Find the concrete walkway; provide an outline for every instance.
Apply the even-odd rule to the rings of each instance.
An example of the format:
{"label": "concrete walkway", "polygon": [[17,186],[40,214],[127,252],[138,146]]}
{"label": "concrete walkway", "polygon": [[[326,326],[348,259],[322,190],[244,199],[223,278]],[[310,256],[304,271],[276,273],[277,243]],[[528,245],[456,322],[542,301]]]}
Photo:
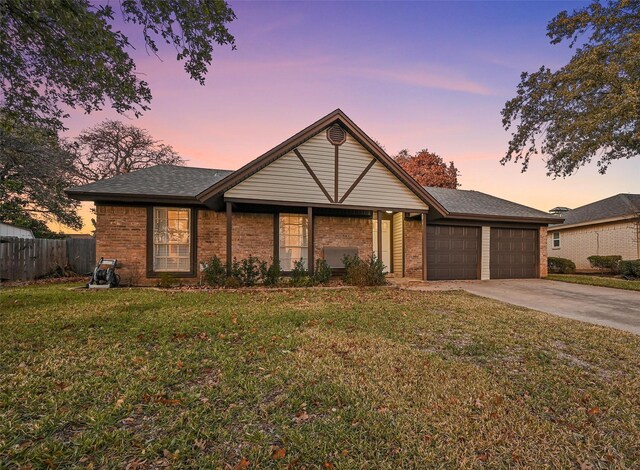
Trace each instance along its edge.
{"label": "concrete walkway", "polygon": [[640,334],[640,292],[538,279],[521,280],[459,281],[447,281],[411,282],[401,286],[411,290],[444,290],[461,289],[474,294],[533,309],[595,324],[607,326],[638,334]]}

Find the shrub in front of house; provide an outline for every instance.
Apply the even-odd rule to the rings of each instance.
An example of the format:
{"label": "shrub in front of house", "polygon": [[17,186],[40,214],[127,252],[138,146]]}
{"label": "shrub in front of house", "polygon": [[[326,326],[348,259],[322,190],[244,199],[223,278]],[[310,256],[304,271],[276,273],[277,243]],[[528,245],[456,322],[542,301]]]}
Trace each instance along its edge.
{"label": "shrub in front of house", "polygon": [[327,283],[330,279],[332,274],[331,269],[329,265],[325,259],[317,259],[316,262],[313,277],[314,282],[318,284],[323,284]]}
{"label": "shrub in front of house", "polygon": [[617,255],[613,255],[601,256],[594,255],[587,258],[590,263],[591,267],[608,271],[614,273],[618,273],[618,263],[622,260],[622,256]]}
{"label": "shrub in front of house", "polygon": [[300,260],[294,262],[294,266],[290,274],[290,285],[294,287],[308,287],[313,286],[314,283],[312,278],[309,275],[308,271],[305,266],[304,262],[301,258]]}
{"label": "shrub in front of house", "polygon": [[[251,287],[261,283],[265,286],[272,287],[282,285],[283,272],[279,261],[272,259],[270,265],[265,261],[253,256],[239,260],[234,259],[228,272],[224,263],[215,255],[202,268],[203,281],[210,286],[230,288]],[[331,268],[323,258],[316,261],[314,275],[311,277],[302,259],[295,262],[289,278],[289,285],[293,287],[308,287],[328,282],[331,276]]]}
{"label": "shrub in front of house", "polygon": [[640,259],[638,260],[628,260],[620,261],[618,265],[619,273],[626,278],[640,278]]}
{"label": "shrub in front of house", "polygon": [[548,271],[551,273],[555,273],[568,274],[575,273],[576,267],[575,263],[569,259],[557,257],[548,257]]}
{"label": "shrub in front of house", "polygon": [[361,259],[358,255],[349,256],[345,255],[342,260],[345,267],[345,271],[344,280],[346,284],[357,286],[376,286],[387,284],[384,271],[385,267],[383,262],[374,255],[365,260]]}
{"label": "shrub in front of house", "polygon": [[[262,275],[263,279],[263,284],[270,287],[277,286],[281,283],[283,273],[279,261],[272,259],[271,265],[264,271]],[[263,267],[267,264],[265,263]]]}
{"label": "shrub in front of house", "polygon": [[227,271],[226,267],[220,259],[216,255],[207,262],[202,270],[203,280],[206,284],[216,287],[220,287],[224,286],[227,278]]}
{"label": "shrub in front of house", "polygon": [[261,275],[266,269],[266,262],[262,261],[258,258],[251,255],[247,258],[242,259],[239,265],[238,277],[241,285],[245,287],[250,287],[255,286],[262,276]]}

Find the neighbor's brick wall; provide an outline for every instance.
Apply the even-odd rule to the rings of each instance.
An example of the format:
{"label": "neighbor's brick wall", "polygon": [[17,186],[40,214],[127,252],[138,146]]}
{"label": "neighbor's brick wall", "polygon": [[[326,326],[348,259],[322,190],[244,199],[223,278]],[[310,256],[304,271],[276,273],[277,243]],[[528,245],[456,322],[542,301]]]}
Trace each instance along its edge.
{"label": "neighbor's brick wall", "polygon": [[405,220],[405,276],[413,278],[422,278],[422,230],[421,219],[416,220]]}
{"label": "neighbor's brick wall", "polygon": [[[238,260],[252,256],[258,257],[263,260],[270,261],[273,256],[274,214],[243,213],[233,213],[232,224],[232,256]],[[226,214],[221,213],[223,220],[226,220]],[[226,251],[226,237],[223,241]]]}
{"label": "neighbor's brick wall", "polygon": [[543,226],[539,228],[539,277],[543,278],[547,277],[548,273],[547,252],[547,226]]}
{"label": "neighbor's brick wall", "polygon": [[118,258],[118,264],[122,266],[116,270],[121,278],[121,282],[125,284],[144,284],[146,280],[146,239],[147,207],[111,206],[97,205],[96,210],[96,261],[102,257],[107,258]]}
{"label": "neighbor's brick wall", "polygon": [[626,259],[640,259],[640,247],[638,238],[640,221],[631,221],[603,224],[586,227],[580,227],[560,231],[560,248],[552,248],[552,238],[553,228],[548,228],[547,244],[549,256],[566,258],[572,260],[576,265],[577,270],[592,270],[587,258],[592,255],[619,255]]}
{"label": "neighbor's brick wall", "polygon": [[348,217],[314,216],[314,258],[319,259],[323,258],[323,247],[357,247],[360,258],[369,258],[373,253],[373,236],[372,219]]}

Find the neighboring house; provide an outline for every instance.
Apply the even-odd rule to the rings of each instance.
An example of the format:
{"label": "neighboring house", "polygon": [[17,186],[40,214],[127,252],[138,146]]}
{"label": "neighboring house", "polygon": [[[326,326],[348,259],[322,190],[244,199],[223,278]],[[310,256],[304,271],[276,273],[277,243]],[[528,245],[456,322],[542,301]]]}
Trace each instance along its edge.
{"label": "neighboring house", "polygon": [[2,222],[0,222],[0,237],[13,237],[31,239],[35,238],[33,234],[31,229],[16,226]]}
{"label": "neighboring house", "polygon": [[640,259],[640,194],[619,194],[614,196],[563,212],[564,222],[550,227],[548,233],[548,248],[549,256],[566,258],[571,260],[575,263],[578,270],[590,270],[591,266],[587,259],[591,255],[620,255],[624,259]]}
{"label": "neighboring house", "polygon": [[216,255],[226,263],[252,255],[265,260],[278,259],[286,272],[300,258],[312,270],[316,259],[325,258],[333,268],[342,268],[342,255],[355,253],[365,258],[376,252],[393,275],[427,279],[477,279],[546,276],[546,232],[548,224],[559,219],[543,212],[477,192],[421,187],[340,110],[336,110],[236,171],[170,166],[157,166],[70,189],[66,192],[75,199],[95,201],[97,255],[120,260],[125,271],[147,283],[155,283],[161,274],[167,272],[190,281],[198,280],[201,264]]}

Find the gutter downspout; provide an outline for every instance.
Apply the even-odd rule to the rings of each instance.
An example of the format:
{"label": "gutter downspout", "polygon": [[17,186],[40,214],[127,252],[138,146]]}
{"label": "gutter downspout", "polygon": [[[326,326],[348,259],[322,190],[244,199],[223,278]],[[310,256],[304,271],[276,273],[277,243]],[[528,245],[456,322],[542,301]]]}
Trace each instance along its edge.
{"label": "gutter downspout", "polygon": [[637,259],[640,259],[640,213],[638,213],[638,218],[636,222],[636,235],[637,253]]}

